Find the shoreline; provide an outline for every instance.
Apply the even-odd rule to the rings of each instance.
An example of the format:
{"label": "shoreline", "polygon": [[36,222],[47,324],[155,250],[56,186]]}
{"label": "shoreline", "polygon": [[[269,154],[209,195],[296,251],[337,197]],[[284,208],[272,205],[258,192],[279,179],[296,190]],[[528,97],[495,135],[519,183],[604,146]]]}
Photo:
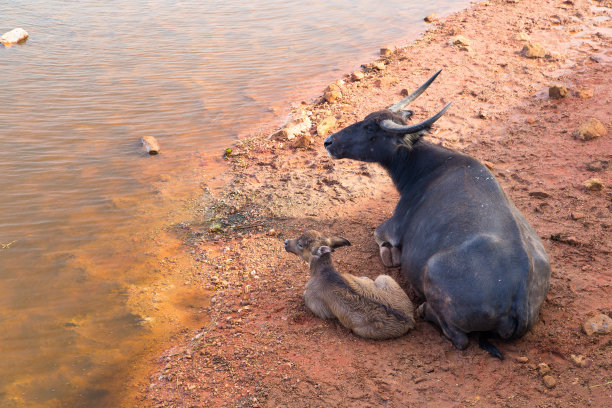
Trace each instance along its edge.
{"label": "shoreline", "polygon": [[[312,112],[306,138],[272,140],[259,129],[257,136],[239,141],[228,159],[223,176],[208,186],[216,205],[184,227],[181,237],[202,268],[197,284],[214,293],[209,310],[211,325],[177,335],[177,343],[158,358],[147,386],[140,387],[139,406],[304,406],[302,398],[312,397],[308,404],[353,406],[362,403],[396,406],[439,403],[465,406],[475,403],[499,404],[508,400],[517,406],[533,400],[543,403],[553,397],[569,406],[580,406],[588,400],[606,402],[605,387],[587,388],[605,382],[605,337],[584,336],[579,327],[590,313],[612,311],[609,272],[611,264],[605,236],[611,222],[606,203],[606,188],[600,193],[585,191],[583,184],[588,176],[599,177],[609,187],[610,136],[584,142],[574,139],[575,129],[590,116],[598,117],[609,129],[609,85],[599,83],[595,74],[610,73],[610,61],[598,56],[610,49],[609,25],[591,30],[595,15],[590,6],[600,2],[577,0],[568,4],[549,1],[536,7],[521,1],[496,1],[474,4],[433,24],[424,34],[386,59],[384,70],[366,70],[366,78],[339,85],[342,95],[338,102],[300,105],[294,111]],[[416,329],[401,339],[376,343],[354,337],[335,322],[318,320],[307,311],[300,296],[307,276],[306,267],[284,253],[280,243],[308,226],[346,234],[355,246],[333,258],[340,268],[373,276],[383,272],[371,234],[373,228],[391,213],[397,196],[386,175],[378,167],[354,162],[332,162],[323,151],[316,128],[325,118],[335,117],[335,131],[401,98],[400,91],[414,89],[440,67],[444,73],[414,105],[416,119],[425,117],[453,99],[454,107],[441,119],[427,140],[467,153],[490,163],[501,185],[545,241],[554,268],[550,294],[535,328],[521,340],[501,344],[509,358],[503,363],[490,360],[472,344],[466,351],[456,351],[434,328],[419,319]],[[550,51],[546,57],[531,59],[520,55],[526,42],[515,38],[523,32]],[[542,383],[536,365],[542,361],[552,367],[557,386],[550,388]],[[570,91],[565,99],[551,100],[544,91],[552,84],[565,84]],[[590,30],[588,41],[578,45],[570,39]],[[450,45],[451,39],[462,35],[471,45]],[[592,89],[596,99],[577,96],[581,88]],[[574,364],[570,354],[585,357],[588,367]],[[587,161],[606,163],[599,171],[589,171]],[[460,392],[454,382],[466,379]],[[592,44],[598,44],[601,53],[592,50]]]}

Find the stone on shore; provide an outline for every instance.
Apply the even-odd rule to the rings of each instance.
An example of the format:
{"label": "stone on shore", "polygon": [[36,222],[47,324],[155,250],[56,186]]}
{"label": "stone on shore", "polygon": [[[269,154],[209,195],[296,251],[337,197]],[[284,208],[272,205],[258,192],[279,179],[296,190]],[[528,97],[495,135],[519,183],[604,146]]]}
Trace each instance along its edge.
{"label": "stone on shore", "polygon": [[24,29],[20,28],[16,28],[8,32],[7,32],[0,37],[0,41],[4,44],[15,44],[23,41],[27,39],[29,35]]}
{"label": "stone on shore", "polygon": [[539,58],[544,58],[548,52],[546,50],[540,43],[530,42],[523,47],[522,51],[522,55],[528,58],[534,59]]}
{"label": "stone on shore", "polygon": [[300,111],[294,118],[289,121],[279,130],[271,135],[270,138],[276,140],[292,140],[298,135],[309,130],[312,124],[311,121],[306,112]]}
{"label": "stone on shore", "polygon": [[590,191],[600,191],[602,190],[604,186],[601,180],[597,178],[591,178],[584,183],[585,187]]}
{"label": "stone on shore", "polygon": [[322,120],[320,122],[317,126],[317,134],[322,137],[324,137],[328,135],[335,126],[337,121],[336,122],[336,118],[332,116],[327,116],[329,117],[326,117]]}
{"label": "stone on shore", "polygon": [[549,375],[547,375],[543,377],[543,382],[545,386],[549,389],[555,388],[555,387],[557,384],[557,380],[553,377]]}
{"label": "stone on shore", "polygon": [[607,334],[612,332],[612,318],[602,313],[601,313],[590,318],[585,322],[583,326],[585,333],[589,336],[596,334]]}
{"label": "stone on shore", "polygon": [[592,118],[578,128],[578,138],[581,140],[586,141],[590,140],[606,135],[607,131],[605,127],[602,122],[595,118]]}
{"label": "stone on shore", "polygon": [[335,83],[332,83],[325,89],[324,94],[324,99],[329,103],[334,103],[342,98],[341,88]]}
{"label": "stone on shore", "polygon": [[580,87],[576,92],[576,96],[582,99],[588,99],[592,97],[593,97],[594,93],[593,89],[584,87]]}
{"label": "stone on shore", "polygon": [[147,153],[151,155],[155,155],[159,153],[160,149],[159,143],[157,141],[153,136],[144,136],[141,140],[143,145],[147,151]]}
{"label": "stone on shore", "polygon": [[376,70],[382,71],[386,69],[386,65],[381,61],[377,61],[373,63],[372,62],[371,67],[374,69],[378,69]]}
{"label": "stone on shore", "polygon": [[388,57],[392,55],[395,51],[396,49],[394,46],[390,45],[385,45],[380,48],[380,56],[383,57]]}
{"label": "stone on shore", "polygon": [[356,81],[361,81],[363,78],[364,80],[365,74],[361,71],[354,71],[351,75],[351,81],[355,82]]}
{"label": "stone on shore", "polygon": [[530,42],[531,39],[529,35],[525,32],[520,32],[515,36],[515,40],[522,42]]}
{"label": "stone on shore", "polygon": [[549,97],[552,99],[561,99],[566,97],[568,92],[566,87],[562,85],[554,85],[549,87]]}
{"label": "stone on shore", "polygon": [[466,51],[470,51],[471,49],[471,45],[469,40],[463,36],[462,35],[458,35],[453,37],[449,40],[450,44],[450,45],[454,46],[461,50]]}
{"label": "stone on shore", "polygon": [[430,23],[437,21],[438,19],[437,13],[433,12],[431,14],[427,15],[424,19],[425,22]]}

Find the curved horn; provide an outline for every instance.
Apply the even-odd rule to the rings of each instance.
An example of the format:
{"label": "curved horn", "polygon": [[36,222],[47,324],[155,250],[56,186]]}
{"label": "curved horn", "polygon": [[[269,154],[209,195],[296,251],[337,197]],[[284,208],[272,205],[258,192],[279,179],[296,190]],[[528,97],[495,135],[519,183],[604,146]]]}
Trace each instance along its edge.
{"label": "curved horn", "polygon": [[443,70],[440,70],[435,74],[415,91],[411,94],[402,100],[395,104],[389,107],[388,109],[393,112],[398,112],[417,98],[426,90],[441,72]]}
{"label": "curved horn", "polygon": [[429,128],[445,113],[447,109],[451,106],[452,102],[451,102],[442,109],[442,110],[432,117],[420,123],[413,125],[401,125],[396,123],[389,119],[384,120],[380,123],[380,127],[385,130],[393,133],[404,134],[409,134],[416,133]]}

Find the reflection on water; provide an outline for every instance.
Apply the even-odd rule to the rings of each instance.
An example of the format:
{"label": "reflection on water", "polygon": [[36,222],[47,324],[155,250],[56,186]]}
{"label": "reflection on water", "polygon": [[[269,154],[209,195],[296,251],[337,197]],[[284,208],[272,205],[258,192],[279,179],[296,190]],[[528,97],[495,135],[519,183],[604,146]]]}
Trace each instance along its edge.
{"label": "reflection on water", "polygon": [[[187,308],[192,314],[177,323],[197,326],[206,323],[196,304],[206,302],[206,294],[196,288],[184,289],[182,276],[193,267],[186,262],[180,275],[159,263],[160,258],[180,256],[179,245],[163,232],[163,226],[181,219],[180,203],[195,192],[205,155],[215,154],[255,123],[274,119],[274,113],[302,90],[314,88],[372,57],[381,43],[405,38],[423,29],[422,16],[466,5],[463,0],[369,2],[360,0],[292,1],[214,1],[112,0],[108,1],[0,0],[0,33],[21,26],[31,34],[26,44],[0,49],[0,144],[0,308],[0,406],[116,406],[120,387],[137,358],[175,327],[168,316],[178,316]],[[163,154],[148,158],[138,141],[149,134],[159,139]]]}

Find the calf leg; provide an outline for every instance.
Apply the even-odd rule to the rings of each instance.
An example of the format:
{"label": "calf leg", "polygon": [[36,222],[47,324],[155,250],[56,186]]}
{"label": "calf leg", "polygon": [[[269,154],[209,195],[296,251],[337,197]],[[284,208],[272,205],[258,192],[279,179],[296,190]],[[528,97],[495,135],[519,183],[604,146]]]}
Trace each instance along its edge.
{"label": "calf leg", "polygon": [[398,239],[394,236],[392,227],[393,223],[393,219],[388,219],[377,227],[374,233],[375,240],[379,246],[381,259],[383,263],[386,267],[393,267],[400,266],[401,262],[401,251],[398,245]]}
{"label": "calf leg", "polygon": [[468,347],[469,340],[466,334],[458,328],[448,324],[442,319],[438,315],[426,301],[417,308],[417,314],[424,319],[438,325],[442,330],[444,334],[453,344],[457,349],[462,350]]}

